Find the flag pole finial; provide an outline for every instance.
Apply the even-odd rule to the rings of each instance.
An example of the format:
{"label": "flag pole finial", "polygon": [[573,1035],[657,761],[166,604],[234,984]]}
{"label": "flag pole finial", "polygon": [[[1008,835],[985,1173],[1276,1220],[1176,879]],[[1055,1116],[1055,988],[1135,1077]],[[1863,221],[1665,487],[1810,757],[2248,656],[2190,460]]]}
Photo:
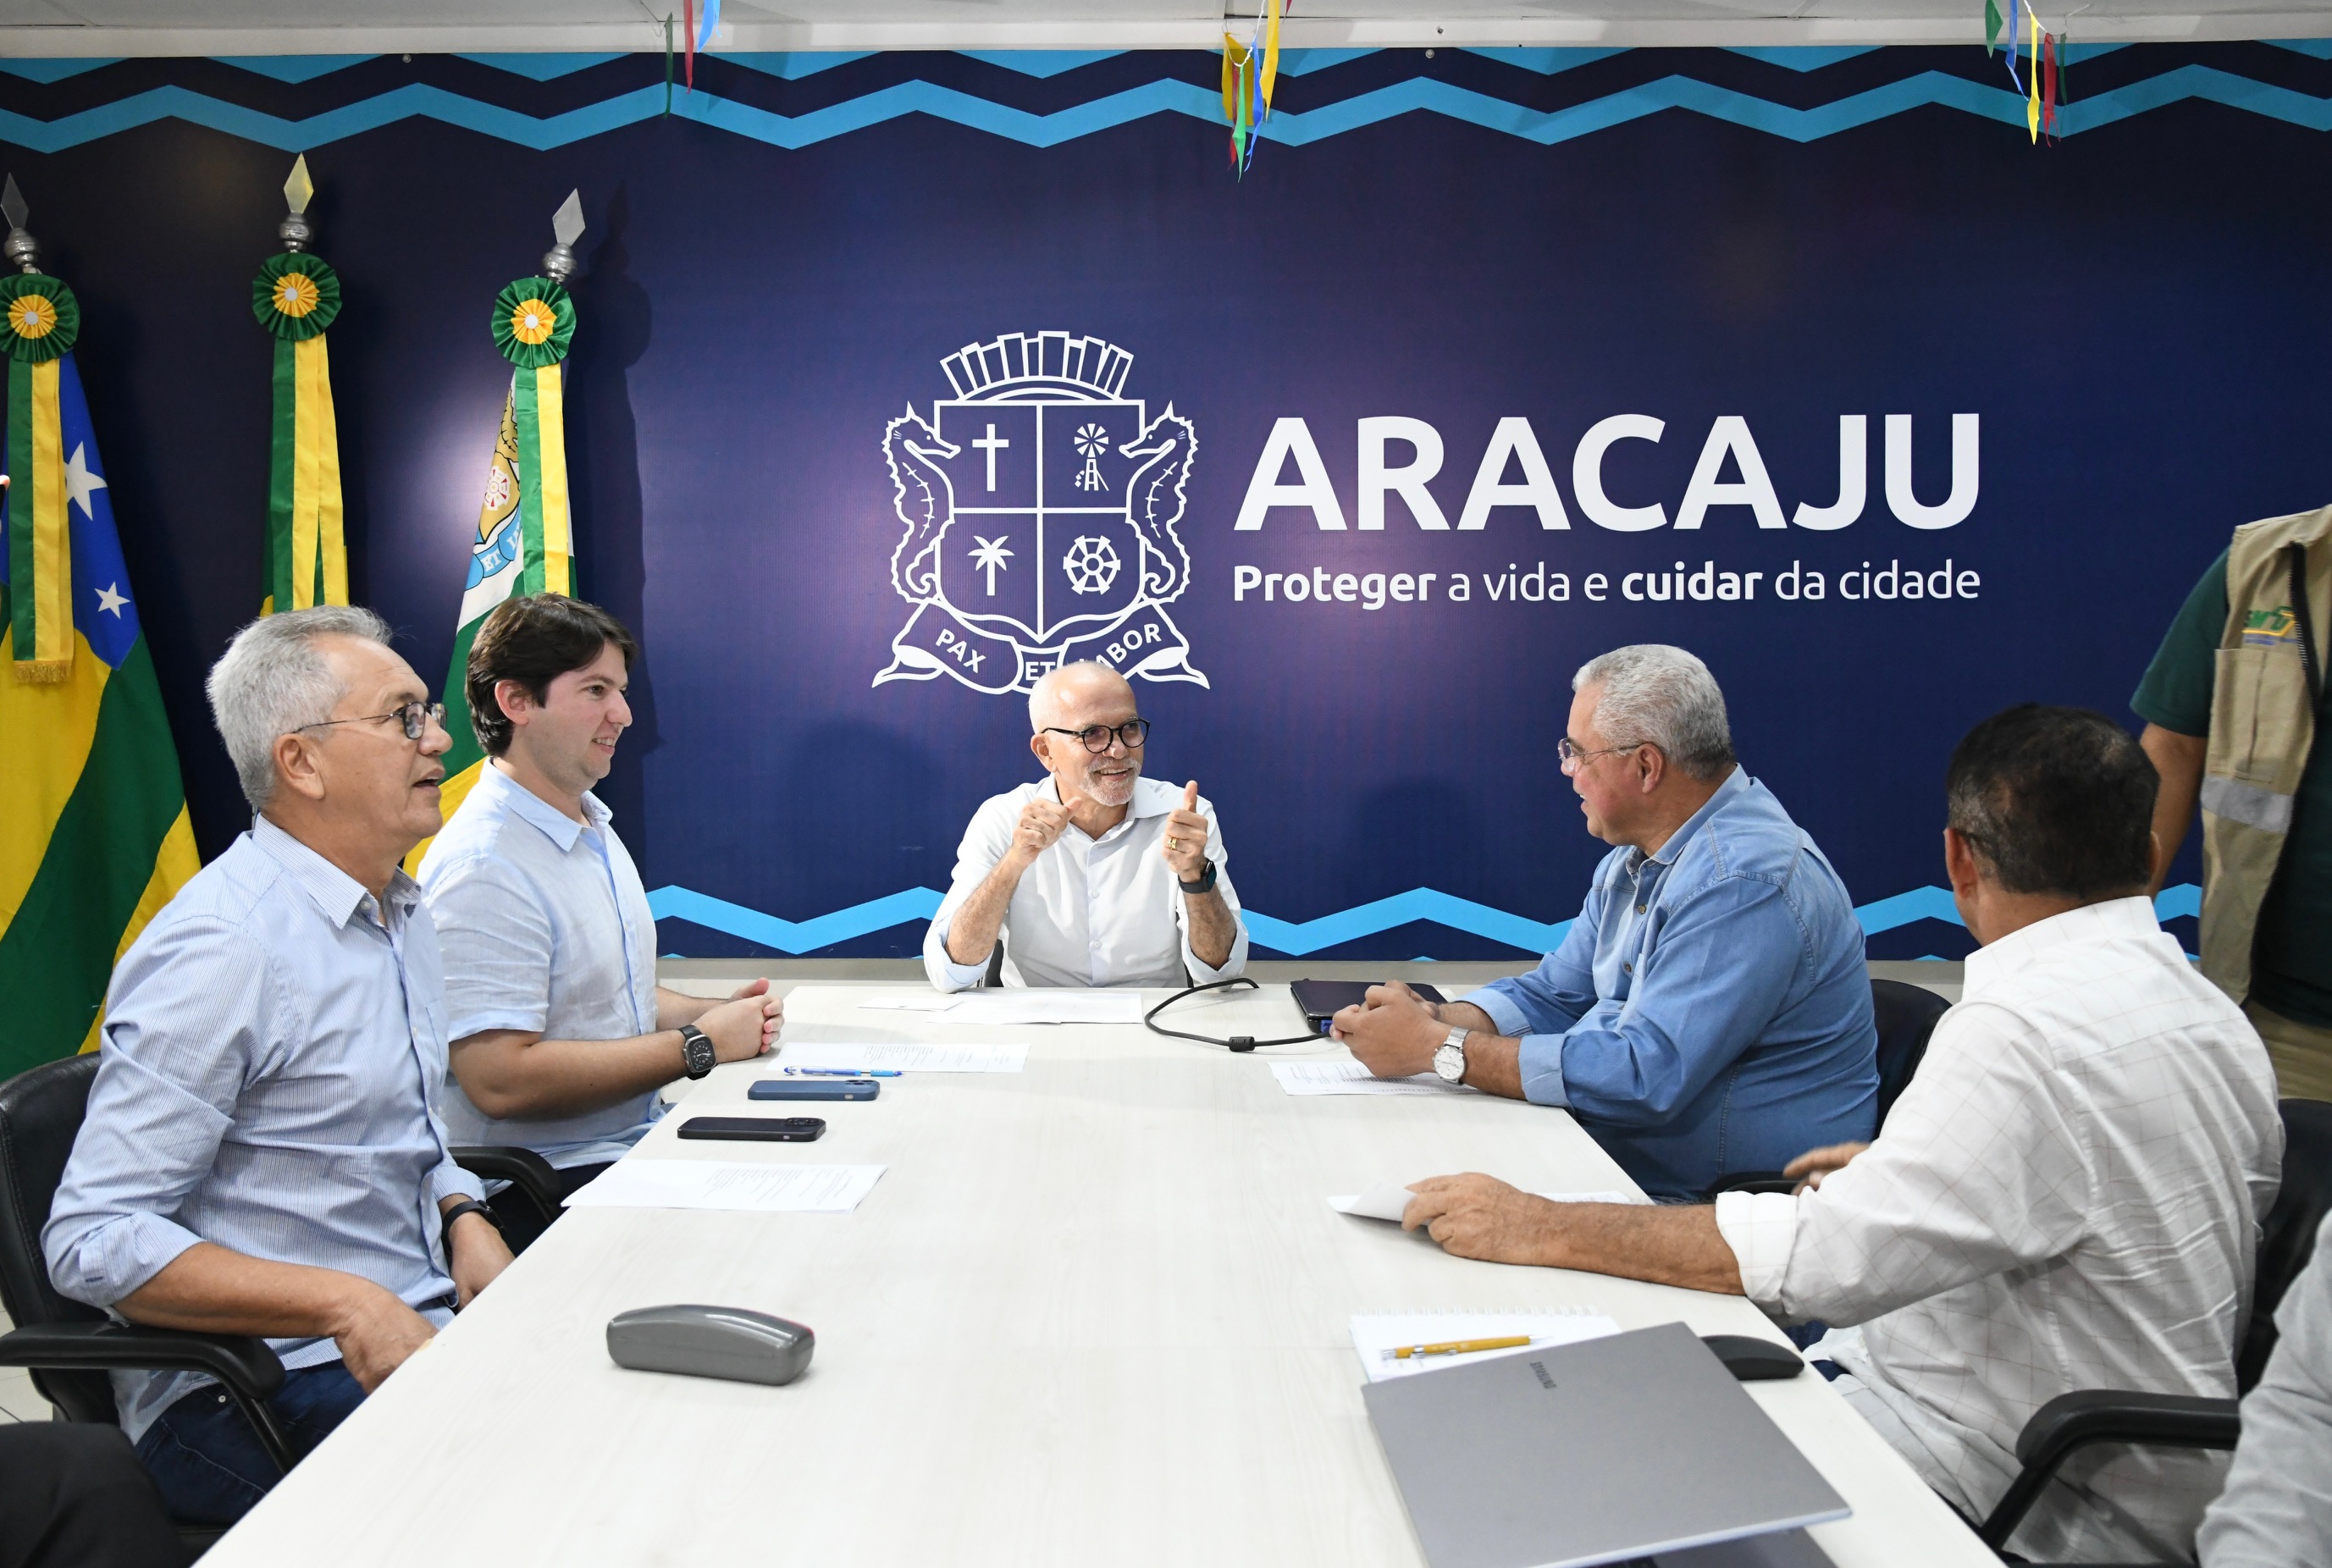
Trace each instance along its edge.
{"label": "flag pole finial", "polygon": [[6,177],[5,191],[0,191],[0,215],[5,217],[10,230],[4,249],[6,260],[22,272],[37,274],[38,244],[25,227],[28,208],[11,173]]}
{"label": "flag pole finial", "polygon": [[294,166],[283,186],[288,211],[277,232],[287,251],[295,253],[302,251],[312,238],[314,231],[305,214],[314,193],[314,187],[302,154],[296,158]]}
{"label": "flag pole finial", "polygon": [[554,246],[543,256],[541,263],[543,273],[553,281],[563,284],[576,271],[577,260],[572,245],[585,230],[578,189],[572,190],[553,215]]}

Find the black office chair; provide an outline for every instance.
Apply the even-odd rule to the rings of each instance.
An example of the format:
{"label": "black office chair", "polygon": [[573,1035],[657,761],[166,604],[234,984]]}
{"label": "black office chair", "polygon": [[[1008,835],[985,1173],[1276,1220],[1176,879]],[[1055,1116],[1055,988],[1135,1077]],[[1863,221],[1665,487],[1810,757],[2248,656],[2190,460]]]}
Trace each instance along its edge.
{"label": "black office chair", "polygon": [[[2241,1434],[2238,1400],[2109,1391],[2082,1391],[2056,1397],[2037,1410],[2021,1429],[2015,1447],[2021,1471],[1978,1530],[1981,1539],[2001,1551],[2068,1457],[2098,1442],[2223,1450],[2233,1449]],[[2272,1314],[2313,1253],[2317,1232],[2332,1209],[2332,1103],[2287,1099],[2280,1104],[2287,1141],[2279,1196],[2265,1221],[2256,1265],[2252,1314],[2237,1356],[2238,1391],[2248,1392],[2261,1374],[2276,1337]]]}
{"label": "black office chair", "polygon": [[[59,1295],[51,1282],[40,1238],[85,1113],[100,1057],[92,1052],[43,1065],[0,1084],[0,1298],[16,1326],[0,1338],[0,1366],[27,1367],[36,1388],[67,1421],[118,1424],[109,1371],[195,1372],[212,1376],[244,1413],[268,1456],[287,1474],[298,1456],[267,1401],[282,1387],[285,1369],[263,1337],[202,1334],[113,1322],[99,1310]],[[509,1180],[555,1219],[557,1178],[546,1162],[524,1149],[475,1148],[453,1151],[457,1162],[479,1175]],[[222,1533],[215,1528],[181,1525],[179,1533],[190,1546],[205,1545]]]}
{"label": "black office chair", "polygon": [[[1874,977],[1870,981],[1877,1034],[1876,1060],[1878,1076],[1876,1126],[1883,1128],[1887,1116],[1916,1072],[1937,1022],[1952,1004],[1923,986]],[[1744,1171],[1725,1176],[1709,1189],[1710,1199],[1723,1191],[1791,1192],[1797,1183],[1778,1171]]]}

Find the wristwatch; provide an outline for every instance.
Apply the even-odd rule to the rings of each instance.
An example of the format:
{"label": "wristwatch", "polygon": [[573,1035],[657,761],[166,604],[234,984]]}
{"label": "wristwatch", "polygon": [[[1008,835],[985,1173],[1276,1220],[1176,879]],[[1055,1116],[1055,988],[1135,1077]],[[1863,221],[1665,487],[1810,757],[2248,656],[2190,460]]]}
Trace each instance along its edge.
{"label": "wristwatch", "polygon": [[441,1219],[441,1240],[444,1256],[450,1267],[453,1253],[451,1236],[453,1224],[465,1214],[477,1213],[500,1232],[502,1229],[502,1219],[490,1206],[481,1200],[466,1199],[444,1213]]}
{"label": "wristwatch", "polygon": [[1432,1060],[1434,1070],[1443,1080],[1454,1084],[1463,1084],[1466,1069],[1465,1042],[1469,1031],[1464,1028],[1452,1028],[1441,1045],[1436,1048]]}
{"label": "wristwatch", "polygon": [[1201,895],[1212,890],[1216,886],[1218,873],[1216,865],[1209,859],[1204,863],[1205,868],[1201,875],[1195,881],[1178,880],[1178,884],[1183,893],[1192,895]]}
{"label": "wristwatch", "polygon": [[693,1080],[705,1077],[718,1063],[717,1051],[710,1037],[693,1024],[684,1024],[679,1027],[686,1076]]}

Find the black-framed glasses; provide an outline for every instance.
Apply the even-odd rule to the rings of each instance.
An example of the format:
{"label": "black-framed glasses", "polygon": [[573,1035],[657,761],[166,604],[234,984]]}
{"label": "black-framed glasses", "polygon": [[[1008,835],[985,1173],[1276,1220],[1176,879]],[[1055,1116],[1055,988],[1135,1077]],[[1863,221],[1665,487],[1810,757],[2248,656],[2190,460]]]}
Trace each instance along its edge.
{"label": "black-framed glasses", "polygon": [[1630,745],[1609,747],[1593,751],[1582,751],[1566,735],[1559,740],[1557,749],[1562,770],[1566,774],[1574,774],[1581,766],[1597,757],[1636,751],[1648,742],[1639,742]]}
{"label": "black-framed glasses", "polygon": [[425,703],[417,701],[384,713],[353,718],[322,721],[295,728],[294,733],[315,728],[350,723],[371,722],[392,719],[399,721],[406,739],[415,741],[421,741],[429,723],[443,724],[446,709],[442,703]]}
{"label": "black-framed glasses", "polygon": [[1150,722],[1137,718],[1114,727],[1097,724],[1074,731],[1056,727],[1047,727],[1043,732],[1073,735],[1080,741],[1088,751],[1098,754],[1109,751],[1113,739],[1122,742],[1129,751],[1141,749],[1152,726]]}

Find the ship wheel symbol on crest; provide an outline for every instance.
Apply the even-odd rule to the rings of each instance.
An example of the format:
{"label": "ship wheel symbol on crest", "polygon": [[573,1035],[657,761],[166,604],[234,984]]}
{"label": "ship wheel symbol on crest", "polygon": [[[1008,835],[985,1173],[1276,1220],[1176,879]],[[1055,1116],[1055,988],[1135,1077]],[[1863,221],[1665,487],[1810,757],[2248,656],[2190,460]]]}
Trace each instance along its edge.
{"label": "ship wheel symbol on crest", "polygon": [[1109,449],[1110,439],[1104,426],[1096,423],[1086,423],[1076,430],[1072,439],[1074,448],[1086,459],[1084,470],[1074,481],[1075,486],[1081,491],[1095,491],[1106,488],[1106,483],[1097,466],[1097,459]]}

